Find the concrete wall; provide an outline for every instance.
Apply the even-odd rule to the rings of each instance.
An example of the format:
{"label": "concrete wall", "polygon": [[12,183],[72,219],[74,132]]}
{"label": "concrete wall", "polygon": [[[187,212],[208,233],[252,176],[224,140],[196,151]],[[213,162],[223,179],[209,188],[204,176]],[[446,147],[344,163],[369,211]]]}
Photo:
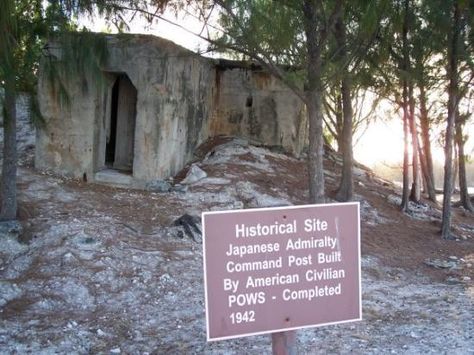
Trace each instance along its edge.
{"label": "concrete wall", "polygon": [[304,104],[293,92],[277,79],[255,66],[240,66],[227,61],[223,61],[216,67],[214,107],[210,131],[216,134],[235,135],[245,137],[268,146],[281,146],[285,151],[298,155],[302,152],[307,140],[307,118]]}
{"label": "concrete wall", "polygon": [[209,77],[213,68],[208,61],[168,41],[150,36],[135,36],[131,39],[122,40],[116,37],[111,40],[110,64],[104,70],[111,72],[126,72],[137,90],[137,110],[135,136],[135,154],[133,170],[134,178],[139,181],[147,181],[159,178],[165,178],[178,172],[193,155],[195,147],[208,137],[207,126],[208,111],[211,101]]}
{"label": "concrete wall", "polygon": [[[118,74],[125,73],[137,90],[137,106],[134,145],[133,176],[136,186],[157,178],[165,178],[176,173],[192,158],[195,148],[209,136],[207,120],[210,116],[212,63],[166,40],[150,36],[131,36],[111,36],[109,40],[109,61],[103,69],[108,79],[106,87],[99,87],[93,78],[75,78],[65,83],[71,98],[71,106],[61,106],[52,94],[51,85],[43,76],[40,77],[39,94],[40,107],[47,124],[46,129],[39,132],[37,142],[36,166],[40,169],[48,169],[81,178],[85,172],[89,178],[93,177],[95,172],[104,167],[105,141],[107,118],[110,113],[111,88]],[[83,80],[87,81],[87,91],[83,90]]]}
{"label": "concrete wall", "polygon": [[[99,86],[96,78],[88,77],[62,78],[71,100],[70,105],[61,105],[53,93],[50,82],[41,74],[39,80],[39,96],[40,108],[46,122],[46,128],[37,132],[36,167],[43,170],[52,170],[58,173],[80,178],[86,175],[89,181],[93,181],[95,173],[106,167],[105,160],[106,145],[110,124],[112,88],[119,75],[125,74],[136,89],[136,113],[134,133],[127,127],[125,136],[133,135],[133,144],[123,144],[122,149],[133,149],[133,186],[140,187],[153,180],[166,178],[175,174],[191,159],[197,146],[211,136],[220,134],[242,136],[269,146],[281,146],[287,151],[299,155],[307,139],[306,118],[303,105],[300,100],[279,82],[261,70],[236,66],[230,67],[214,60],[201,57],[166,40],[151,36],[137,35],[109,35],[108,39],[109,49],[109,59],[102,69],[105,75],[105,83]],[[125,105],[128,113],[133,111],[128,100]]]}
{"label": "concrete wall", "polygon": [[[46,127],[37,130],[35,163],[36,167],[42,170],[51,170],[55,172],[75,177],[82,177],[84,173],[90,176],[93,171],[93,153],[95,108],[98,104],[98,96],[96,90],[89,91],[87,96],[73,90],[69,90],[71,101],[69,106],[63,105],[56,99],[51,86],[44,76],[40,76],[39,81],[38,97],[41,111],[46,123]],[[81,87],[81,78],[71,78],[66,84],[68,88]]]}

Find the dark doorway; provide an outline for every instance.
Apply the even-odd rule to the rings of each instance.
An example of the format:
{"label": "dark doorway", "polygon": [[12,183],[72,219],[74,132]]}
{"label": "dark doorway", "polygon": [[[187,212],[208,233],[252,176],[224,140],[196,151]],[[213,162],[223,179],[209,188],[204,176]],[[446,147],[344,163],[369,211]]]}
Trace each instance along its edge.
{"label": "dark doorway", "polygon": [[120,76],[115,82],[112,90],[111,105],[110,126],[110,130],[109,134],[107,138],[105,162],[107,167],[112,167],[115,159],[116,138],[117,130],[117,122],[118,100],[119,87],[120,81]]}
{"label": "dark doorway", "polygon": [[126,74],[119,74],[116,79],[112,89],[110,116],[110,123],[107,129],[105,156],[105,165],[109,168],[129,172],[131,172],[133,167],[134,141],[136,114],[137,91]]}

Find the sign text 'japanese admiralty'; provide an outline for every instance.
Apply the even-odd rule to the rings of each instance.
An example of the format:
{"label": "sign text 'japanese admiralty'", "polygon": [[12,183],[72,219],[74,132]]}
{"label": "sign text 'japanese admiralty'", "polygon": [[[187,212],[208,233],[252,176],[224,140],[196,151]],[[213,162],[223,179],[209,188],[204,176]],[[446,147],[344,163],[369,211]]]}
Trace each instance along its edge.
{"label": "sign text 'japanese admiralty'", "polygon": [[242,336],[353,321],[361,319],[360,258],[360,223],[358,203],[340,203],[336,204],[281,207],[275,208],[203,213],[205,290],[206,294],[207,340],[217,340]]}

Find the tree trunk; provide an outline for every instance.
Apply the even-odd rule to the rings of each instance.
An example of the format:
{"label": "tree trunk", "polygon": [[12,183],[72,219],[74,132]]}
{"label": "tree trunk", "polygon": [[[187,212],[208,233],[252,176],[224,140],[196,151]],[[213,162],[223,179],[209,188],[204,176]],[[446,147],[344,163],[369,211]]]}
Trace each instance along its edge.
{"label": "tree trunk", "polygon": [[339,15],[335,24],[335,35],[338,47],[340,61],[343,65],[342,69],[343,75],[341,82],[341,88],[343,115],[343,120],[342,139],[341,139],[343,159],[342,175],[340,185],[336,196],[336,200],[341,201],[350,201],[353,196],[353,158],[352,135],[352,126],[353,114],[351,96],[351,79],[347,67],[346,31],[343,16],[343,11],[339,11]]}
{"label": "tree trunk", "polygon": [[321,57],[321,44],[319,40],[320,34],[318,28],[317,6],[316,1],[305,0],[303,6],[305,31],[307,39],[307,50],[308,54],[307,63],[308,79],[306,96],[309,125],[309,155],[308,159],[309,179],[309,203],[325,203],[325,195],[323,161],[323,112],[322,101],[323,93],[321,79],[322,58]]}
{"label": "tree trunk", "polygon": [[428,194],[428,189],[427,178],[428,180],[427,173],[427,165],[426,161],[421,144],[419,144],[418,147],[418,152],[420,160],[421,175],[422,179],[421,178],[422,186],[422,192],[426,194]]}
{"label": "tree trunk", "polygon": [[402,211],[407,212],[409,211],[409,196],[410,192],[409,185],[409,155],[408,148],[410,112],[408,73],[410,69],[410,65],[408,37],[409,19],[410,0],[405,0],[404,5],[404,19],[402,31],[402,43],[403,59],[402,68],[402,85],[403,91],[402,95],[403,105],[403,120],[404,142],[403,167],[403,185],[401,206],[400,207]]}
{"label": "tree trunk", "polygon": [[321,100],[322,94],[320,90],[307,91],[307,105],[309,125],[309,150],[308,155],[309,183],[309,203],[325,203],[324,190],[323,149],[323,136],[322,113],[322,109]]}
{"label": "tree trunk", "polygon": [[422,147],[422,154],[420,156],[422,160],[422,164],[423,172],[426,188],[429,200],[433,202],[437,203],[435,182],[434,175],[433,161],[431,149],[430,127],[430,123],[428,114],[426,93],[425,88],[422,82],[420,82],[419,85],[420,94],[419,98],[420,102],[420,123]]}
{"label": "tree trunk", "polygon": [[456,188],[456,184],[458,176],[458,151],[456,150],[455,141],[455,126],[453,129],[453,143],[452,141],[453,146],[452,148],[453,154],[452,171],[452,175],[451,194],[455,194],[457,190]]}
{"label": "tree trunk", "polygon": [[474,211],[468,192],[468,188],[466,170],[466,157],[465,153],[464,148],[465,141],[463,135],[463,127],[464,123],[462,118],[458,114],[457,117],[455,131],[455,139],[457,147],[458,153],[458,169],[459,179],[460,201],[461,205],[468,211]]}
{"label": "tree trunk", "polygon": [[408,93],[409,97],[409,120],[412,142],[412,184],[410,196],[410,200],[416,203],[419,203],[421,199],[420,172],[419,162],[418,147],[418,134],[415,115],[415,103],[413,91],[414,87],[412,81],[410,81]]}
{"label": "tree trunk", "polygon": [[3,158],[1,184],[1,196],[0,219],[2,221],[15,220],[17,212],[16,180],[17,168],[17,156],[16,133],[16,97],[15,76],[11,75],[7,75],[5,79],[5,103],[4,132]]}
{"label": "tree trunk", "polygon": [[338,153],[339,153],[343,154],[344,136],[343,130],[344,124],[343,117],[343,96],[341,92],[342,90],[342,85],[341,85],[336,98],[337,102],[336,107],[336,112],[335,116],[336,120],[336,129],[337,135],[336,139],[338,147]]}
{"label": "tree trunk", "polygon": [[408,114],[407,90],[406,83],[404,83],[403,94],[404,98],[403,99],[403,122],[404,142],[403,165],[403,180],[402,199],[400,207],[403,212],[409,212],[409,197],[410,193],[409,184],[409,157],[408,144],[409,133]]}
{"label": "tree trunk", "polygon": [[455,118],[458,102],[458,60],[457,55],[458,47],[458,37],[460,30],[460,18],[458,2],[454,2],[453,20],[453,24],[451,32],[449,36],[448,49],[448,61],[447,74],[449,82],[448,91],[448,113],[444,152],[445,154],[444,178],[443,193],[443,205],[441,235],[443,239],[452,239],[451,232],[451,210],[452,182],[453,176],[452,172],[453,154],[453,142]]}

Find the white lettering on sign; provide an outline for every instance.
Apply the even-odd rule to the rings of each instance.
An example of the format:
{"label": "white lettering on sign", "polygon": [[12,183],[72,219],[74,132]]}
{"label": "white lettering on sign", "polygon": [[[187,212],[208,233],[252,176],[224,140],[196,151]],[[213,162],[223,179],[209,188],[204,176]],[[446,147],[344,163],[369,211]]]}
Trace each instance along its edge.
{"label": "white lettering on sign", "polygon": [[305,276],[306,280],[311,282],[314,281],[328,280],[345,278],[345,270],[343,269],[333,270],[332,268],[329,268],[319,271],[315,269],[306,271]]}
{"label": "white lettering on sign", "polygon": [[283,224],[277,221],[270,225],[261,224],[259,223],[255,225],[247,226],[244,224],[235,225],[235,234],[236,238],[256,237],[273,235],[292,234],[297,233],[296,221],[295,220],[291,223]]}
{"label": "white lettering on sign", "polygon": [[310,301],[318,297],[322,297],[336,295],[341,295],[341,283],[334,287],[326,285],[323,287],[316,286],[313,288],[307,289],[295,290],[285,289],[282,294],[282,298],[284,301],[297,300],[306,300]]}
{"label": "white lettering on sign", "polygon": [[312,265],[312,255],[310,254],[306,256],[298,257],[293,255],[289,255],[288,258],[288,265],[289,267],[296,266],[305,266]]}
{"label": "white lettering on sign", "polygon": [[318,219],[306,219],[304,222],[304,229],[306,232],[321,231],[326,231],[328,227],[328,225],[327,221]]}
{"label": "white lettering on sign", "polygon": [[341,252],[331,252],[329,255],[324,253],[318,253],[318,262],[319,264],[328,263],[340,262],[342,259]]}
{"label": "white lettering on sign", "polygon": [[282,257],[278,257],[280,258],[260,261],[246,262],[237,262],[231,261],[227,262],[226,267],[227,272],[232,273],[237,272],[237,273],[241,272],[256,271],[272,269],[281,268],[283,264],[282,263]]}
{"label": "white lettering on sign", "polygon": [[286,250],[298,250],[307,249],[328,248],[334,249],[337,245],[337,239],[329,236],[324,236],[324,238],[316,238],[312,237],[309,239],[305,239],[299,238],[295,240],[291,238],[287,240]]}
{"label": "white lettering on sign", "polygon": [[278,252],[280,249],[280,244],[278,243],[258,244],[237,246],[230,243],[228,251],[226,253],[227,256],[237,255],[241,257],[245,255]]}
{"label": "white lettering on sign", "polygon": [[203,237],[208,340],[216,340],[256,334],[352,321],[361,320],[360,243],[360,225],[359,204],[351,202],[338,204],[301,206],[248,210],[213,212],[203,213]]}
{"label": "white lettering on sign", "polygon": [[299,275],[297,274],[280,275],[278,272],[277,274],[272,276],[266,277],[258,277],[248,276],[246,284],[246,288],[251,288],[264,287],[278,285],[290,284],[299,283]]}
{"label": "white lettering on sign", "polygon": [[244,323],[255,322],[255,312],[251,310],[250,311],[238,312],[232,312],[229,317],[230,319],[232,324],[237,324]]}
{"label": "white lettering on sign", "polygon": [[232,279],[224,279],[224,290],[226,291],[230,291],[234,293],[236,292],[238,288],[239,283],[238,279],[237,281],[230,280]]}
{"label": "white lettering on sign", "polygon": [[261,304],[265,303],[265,292],[256,292],[254,293],[248,293],[235,295],[233,294],[228,296],[228,307],[230,308],[234,305],[241,307],[251,305]]}

